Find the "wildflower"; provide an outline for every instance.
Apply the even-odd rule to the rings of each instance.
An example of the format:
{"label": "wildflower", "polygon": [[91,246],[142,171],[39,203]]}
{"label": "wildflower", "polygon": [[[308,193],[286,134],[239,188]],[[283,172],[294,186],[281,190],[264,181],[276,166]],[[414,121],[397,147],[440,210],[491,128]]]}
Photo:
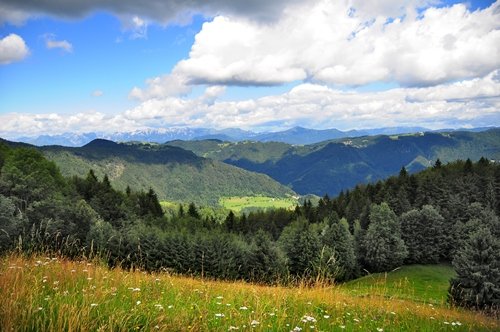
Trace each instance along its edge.
{"label": "wildflower", "polygon": [[253,325],[251,326],[254,327],[260,324],[260,322],[256,320],[251,320],[253,321],[249,324]]}
{"label": "wildflower", "polygon": [[397,313],[394,312],[390,312],[391,315],[395,315]]}
{"label": "wildflower", "polygon": [[93,303],[92,302],[90,306],[93,307],[95,307],[99,304]]}
{"label": "wildflower", "polygon": [[156,304],[154,305],[157,309],[162,310],[164,309],[162,305],[160,304]]}
{"label": "wildflower", "polygon": [[38,307],[38,311],[42,311],[43,309],[43,307]]}
{"label": "wildflower", "polygon": [[353,320],[358,323],[359,323],[359,319],[355,318]]}
{"label": "wildflower", "polygon": [[222,297],[224,296],[217,296],[216,299],[220,299],[219,300],[224,298]]}
{"label": "wildflower", "polygon": [[329,315],[325,315],[323,316],[325,319],[329,319],[331,317]]}
{"label": "wildflower", "polygon": [[446,325],[449,325],[450,323],[446,321],[444,321],[445,326]]}
{"label": "wildflower", "polygon": [[298,332],[302,330],[303,329],[298,326],[297,326],[292,330],[290,331],[293,332]]}
{"label": "wildflower", "polygon": [[140,305],[141,303],[141,301],[138,301],[137,300],[136,305]]}
{"label": "wildflower", "polygon": [[458,321],[454,322],[457,324],[455,325],[461,326],[462,324]]}
{"label": "wildflower", "polygon": [[316,319],[315,318],[311,316],[306,315],[304,316],[303,316],[302,320],[305,324],[307,322],[311,322],[315,323],[316,321]]}
{"label": "wildflower", "polygon": [[345,325],[341,325],[339,326],[341,329],[345,329],[346,328]]}
{"label": "wildflower", "polygon": [[168,309],[172,309],[173,307],[173,305],[170,305],[169,304]]}
{"label": "wildflower", "polygon": [[230,326],[228,329],[229,331],[234,330],[238,330],[239,328],[234,326]]}
{"label": "wildflower", "polygon": [[377,331],[379,332],[383,332],[383,328],[377,328]]}
{"label": "wildflower", "polygon": [[217,313],[216,312],[215,317],[220,318],[222,318],[226,316],[222,313]]}
{"label": "wildflower", "polygon": [[228,307],[232,305],[229,303],[227,303],[226,306],[228,306]]}
{"label": "wildflower", "polygon": [[248,307],[244,306],[243,306],[238,309],[242,310],[248,310]]}

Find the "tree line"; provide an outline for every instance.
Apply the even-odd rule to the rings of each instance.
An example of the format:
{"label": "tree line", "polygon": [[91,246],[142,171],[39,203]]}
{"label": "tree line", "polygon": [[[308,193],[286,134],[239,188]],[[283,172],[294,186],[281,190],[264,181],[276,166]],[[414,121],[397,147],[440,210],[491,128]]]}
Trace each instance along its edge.
{"label": "tree line", "polygon": [[308,201],[291,211],[280,209],[236,215],[230,210],[223,221],[200,214],[200,209],[193,203],[180,207],[176,213],[166,216],[154,191],[135,191],[128,187],[125,192],[114,189],[107,175],[99,180],[91,169],[85,178],[78,177],[64,178],[55,164],[34,149],[9,147],[0,143],[0,251],[5,252],[16,249],[25,252],[51,251],[74,258],[99,254],[111,266],[152,271],[166,271],[210,278],[284,284],[299,281],[321,282],[346,281],[368,273],[390,271],[404,264],[452,263],[458,274],[450,283],[450,301],[460,305],[479,308],[497,308],[500,300],[500,221],[500,165],[482,158],[477,162],[459,161],[443,165],[438,159],[433,167],[416,174],[409,174],[403,167],[399,175],[373,184],[360,185],[333,198],[325,196],[315,205]]}

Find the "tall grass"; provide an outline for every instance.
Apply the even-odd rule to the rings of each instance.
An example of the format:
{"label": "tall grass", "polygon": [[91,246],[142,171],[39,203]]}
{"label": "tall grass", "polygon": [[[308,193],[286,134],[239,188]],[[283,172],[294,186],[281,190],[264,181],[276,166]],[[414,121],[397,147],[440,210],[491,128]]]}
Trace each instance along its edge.
{"label": "tall grass", "polygon": [[353,330],[374,331],[494,331],[500,328],[499,322],[490,317],[474,312],[399,299],[376,296],[353,296],[347,291],[339,287],[270,287],[238,282],[219,282],[176,276],[165,273],[128,272],[118,268],[111,270],[98,261],[72,261],[56,257],[31,256],[26,258],[17,253],[1,258],[0,273],[0,326],[2,331],[130,331],[136,330],[155,331],[228,331],[232,330],[265,331],[349,331]]}

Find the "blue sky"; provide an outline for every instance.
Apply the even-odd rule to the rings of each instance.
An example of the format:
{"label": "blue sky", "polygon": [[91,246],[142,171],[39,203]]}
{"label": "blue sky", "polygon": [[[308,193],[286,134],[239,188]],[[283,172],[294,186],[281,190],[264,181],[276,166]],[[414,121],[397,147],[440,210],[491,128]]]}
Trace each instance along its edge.
{"label": "blue sky", "polygon": [[190,7],[179,6],[175,1],[147,0],[139,7],[132,1],[76,1],[64,7],[56,0],[22,1],[6,0],[0,7],[0,136],[9,137],[70,132],[105,131],[129,131],[146,128],[183,127],[237,127],[256,130],[276,130],[298,125],[309,127],[346,129],[391,126],[420,125],[432,128],[470,126],[499,125],[500,73],[500,4],[492,1],[475,1],[463,3],[456,1],[381,1],[375,4],[352,0],[336,3],[320,0],[262,2],[228,1],[192,1]]}

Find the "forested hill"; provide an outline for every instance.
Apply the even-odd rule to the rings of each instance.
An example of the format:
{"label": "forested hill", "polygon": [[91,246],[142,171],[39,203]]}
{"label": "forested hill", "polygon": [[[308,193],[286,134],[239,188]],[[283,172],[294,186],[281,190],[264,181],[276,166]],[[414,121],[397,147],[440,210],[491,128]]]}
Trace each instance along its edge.
{"label": "forested hill", "polygon": [[480,132],[419,133],[387,136],[371,136],[327,141],[311,145],[297,146],[274,142],[265,143],[259,142],[243,142],[233,143],[214,140],[200,141],[179,141],[167,142],[168,145],[181,147],[192,151],[199,155],[222,161],[249,170],[266,174],[283,184],[287,185],[300,194],[312,193],[321,196],[325,194],[336,195],[342,190],[349,189],[360,183],[372,182],[397,174],[403,165],[410,173],[430,167],[436,159],[446,162],[462,159],[478,160],[483,156],[489,159],[500,160],[500,128]]}
{"label": "forested hill", "polygon": [[[283,197],[294,193],[293,191],[265,175],[252,172],[220,162],[200,157],[189,151],[176,147],[153,144],[126,144],[97,139],[80,148],[75,148],[56,146],[48,146],[39,148],[47,158],[55,162],[65,176],[77,175],[82,177],[86,176],[90,169],[93,169],[98,178],[102,178],[106,173],[114,187],[124,191],[127,186],[141,190],[153,189],[160,199],[182,202],[194,202],[198,204],[216,204],[221,196],[263,195],[275,197]],[[15,146],[30,146],[25,144],[5,142]]]}

